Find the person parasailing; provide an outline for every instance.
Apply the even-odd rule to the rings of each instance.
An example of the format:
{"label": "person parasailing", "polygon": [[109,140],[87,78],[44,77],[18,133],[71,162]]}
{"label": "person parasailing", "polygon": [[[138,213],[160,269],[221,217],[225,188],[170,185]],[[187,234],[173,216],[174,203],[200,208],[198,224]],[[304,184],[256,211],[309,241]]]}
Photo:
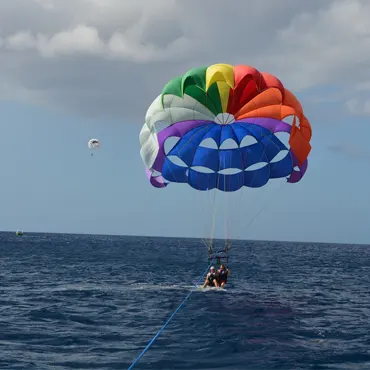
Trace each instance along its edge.
{"label": "person parasailing", "polygon": [[217,274],[214,266],[212,266],[211,265],[210,270],[207,275],[204,283],[203,288],[210,287],[218,287],[219,285],[217,277]]}
{"label": "person parasailing", "polygon": [[[299,182],[305,174],[308,166],[308,156],[311,150],[312,127],[304,114],[302,106],[296,97],[283,84],[277,77],[247,65],[214,64],[210,66],[194,68],[168,82],[149,107],[145,116],[145,121],[139,134],[140,152],[150,184],[156,188],[163,189],[178,184],[187,184],[196,191],[216,193],[220,191],[229,195],[244,188],[262,188],[272,181],[280,179],[292,184]],[[234,147],[224,148],[227,141],[235,143]],[[225,246],[225,253],[231,248],[228,240]],[[214,142],[214,146],[205,145],[206,140]],[[246,139],[251,139],[253,144],[245,145]],[[174,138],[173,145],[164,145]],[[292,123],[285,122],[288,117],[293,119]],[[207,247],[212,253],[212,246],[210,242]],[[281,141],[281,136],[286,136],[286,142]],[[212,241],[214,229],[212,225]]]}
{"label": "person parasailing", "polygon": [[224,267],[226,266],[223,264],[221,264],[219,269],[217,273],[217,282],[219,286],[223,288],[226,285],[228,277],[230,276],[230,271],[228,267]]}

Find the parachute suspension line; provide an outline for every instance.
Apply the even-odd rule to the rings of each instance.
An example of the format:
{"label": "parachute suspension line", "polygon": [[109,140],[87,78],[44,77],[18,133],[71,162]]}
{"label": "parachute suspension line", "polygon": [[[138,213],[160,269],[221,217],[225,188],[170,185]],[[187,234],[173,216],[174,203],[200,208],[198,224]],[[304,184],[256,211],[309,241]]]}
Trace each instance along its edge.
{"label": "parachute suspension line", "polygon": [[150,341],[144,349],[137,357],[132,363],[128,369],[129,370],[133,369],[134,367],[137,363],[143,356],[163,331],[168,325],[173,318],[185,303],[197,287],[206,274],[215,259],[217,255],[221,250],[221,248],[212,259],[207,266],[207,267],[199,278],[195,284],[188,293],[180,304],[171,315],[165,323]]}
{"label": "parachute suspension line", "polygon": [[[225,226],[224,224],[225,230],[225,251],[226,249],[226,245],[228,237],[228,233],[227,212],[227,200],[229,196],[229,189],[226,188],[226,177],[224,174],[224,188],[226,191],[226,195],[224,203],[225,203],[224,206],[225,211],[224,220]],[[228,168],[226,166],[226,158],[224,158],[224,168]]]}
{"label": "parachute suspension line", "polygon": [[[203,243],[206,244],[208,250],[209,254],[212,254],[212,248],[214,232],[214,228],[216,213],[214,208],[213,213],[213,223],[211,229],[211,234],[210,238],[207,243],[202,239]],[[197,134],[198,133],[194,133],[181,148],[180,150],[179,148],[179,153],[187,147],[192,141]],[[204,127],[199,131],[197,132],[207,131],[207,127]],[[193,155],[195,154],[196,150],[196,148],[194,148],[193,151]],[[175,177],[174,175],[171,170],[172,175]],[[207,190],[208,195],[209,194],[209,190]],[[214,196],[215,198],[216,194],[216,192]],[[216,203],[215,200],[214,203]],[[204,218],[207,219],[207,218],[208,217]]]}
{"label": "parachute suspension line", "polygon": [[216,204],[215,197],[216,199],[216,194],[215,192],[212,198],[213,198],[213,205],[211,205],[210,192],[211,191],[207,189],[207,200],[205,210],[205,214],[203,218],[205,220],[209,219],[209,214],[213,213],[212,214],[210,229],[209,231],[206,221],[205,224],[204,229],[206,235],[208,235],[204,238],[202,238],[202,241],[207,248],[208,253],[210,256],[213,252],[212,248],[215,225],[216,211]]}
{"label": "parachute suspension line", "polygon": [[[225,245],[224,250],[227,254],[230,248],[231,228],[231,214],[230,210],[231,206],[231,199],[234,193],[230,191],[230,188],[229,188],[226,195],[225,214]],[[232,163],[231,156],[230,159],[229,168],[231,168]],[[226,175],[225,177],[225,190],[226,188]]]}
{"label": "parachute suspension line", "polygon": [[[207,249],[209,254],[213,253],[212,252],[212,247],[211,245],[208,237],[209,233],[209,229],[210,225],[205,221],[204,221],[203,228],[203,232],[205,236],[205,237],[202,238],[202,242],[203,242]],[[208,188],[207,188],[206,192],[207,194],[205,207],[203,209],[203,213],[202,218],[203,220],[208,220],[208,217],[210,213],[210,206],[211,202],[210,197],[210,192]]]}
{"label": "parachute suspension line", "polygon": [[[266,186],[263,186],[259,188],[257,196],[255,197],[251,203],[258,204],[258,202],[262,195],[266,190]],[[262,209],[253,216],[251,220],[248,224],[248,227],[253,223],[258,216],[265,208],[264,206]],[[274,145],[279,149],[276,144],[271,140],[272,135],[263,135],[263,139],[267,139],[268,141]],[[261,154],[260,161],[264,158],[267,147],[266,145]],[[254,172],[251,182],[253,185],[253,182],[257,173],[258,172]],[[247,157],[243,158],[243,163],[245,166],[245,162],[246,158]],[[243,232],[247,229],[243,227]],[[241,197],[242,197],[244,188],[242,191]],[[244,217],[240,217],[241,221]],[[284,185],[287,183],[285,182],[282,184]]]}
{"label": "parachute suspension line", "polygon": [[[247,224],[247,228],[243,227],[243,231],[250,227],[253,223],[258,217],[266,208],[269,202],[267,202],[270,198],[266,199],[266,203],[259,211],[258,208],[258,204],[260,200],[263,196],[267,190],[265,186],[259,188],[257,192],[256,197],[253,197],[250,203],[250,208],[254,208],[255,205],[257,205],[255,210],[256,212]],[[225,253],[229,250],[230,246],[229,242],[230,234],[231,220],[229,220],[229,224],[227,226],[227,221],[230,216],[230,209],[228,216],[226,208],[225,210],[225,232],[226,236],[225,245]],[[237,198],[240,198],[238,203],[240,204],[244,195],[244,185],[241,190],[242,190],[240,195],[238,194]],[[269,135],[262,136],[274,145],[276,145],[271,139]],[[228,202],[229,208],[231,201],[231,194],[232,192],[228,191]],[[265,154],[267,147],[265,147],[262,152],[260,160],[262,160]],[[280,190],[285,185],[287,181],[285,181],[281,186],[272,193],[273,196],[276,190]],[[230,190],[226,188],[226,175],[224,178],[224,190]],[[251,180],[252,184],[257,173],[255,172]],[[242,221],[244,217],[237,217]],[[247,158],[243,158],[243,162],[245,162]],[[214,221],[213,223],[213,231],[214,229]],[[226,162],[226,160],[223,161]],[[219,175],[218,178],[219,181]]]}
{"label": "parachute suspension line", "polygon": [[[211,228],[209,237],[208,242],[208,246],[207,248],[209,256],[211,256],[213,252],[213,248],[214,231],[215,227],[216,209],[216,189],[213,189],[214,194],[213,195],[213,206],[212,215]],[[206,98],[205,107],[208,108],[208,94],[206,91],[205,98]],[[208,218],[208,215],[206,215],[205,220],[209,219]],[[207,189],[208,195],[209,193],[209,186]]]}
{"label": "parachute suspension line", "polygon": [[[211,231],[209,248],[208,251],[210,256],[213,252],[212,248],[214,236],[215,226],[215,222],[217,213],[216,202],[216,198],[217,190],[218,189],[213,189],[214,193],[213,200],[213,214]],[[217,177],[217,188],[219,187],[219,180],[220,182],[219,175]],[[218,174],[218,171],[217,172]]]}
{"label": "parachute suspension line", "polygon": [[210,237],[208,241],[208,253],[210,257],[213,253],[213,248],[212,250],[213,242],[214,238],[215,226],[217,211],[217,204],[216,200],[217,196],[217,190],[219,187],[220,181],[220,177],[218,173],[219,169],[219,164],[216,173],[218,174],[217,177],[217,187],[211,190],[214,192],[213,197],[213,204],[212,219]]}
{"label": "parachute suspension line", "polygon": [[[179,153],[187,147],[192,141],[196,134],[193,135],[193,136],[189,138],[187,142],[179,149]],[[170,166],[169,168],[170,170],[172,175],[176,182],[177,182],[177,179]],[[202,239],[202,241],[207,247],[208,245],[209,244]],[[172,118],[172,113],[171,108],[169,108],[170,115]],[[207,129],[206,127],[201,130],[202,131],[203,131]],[[195,154],[196,149],[194,147],[194,151],[193,154]],[[210,244],[210,247],[207,249],[212,248]],[[173,97],[172,100],[174,99]]]}
{"label": "parachute suspension line", "polygon": [[211,192],[208,188],[207,191],[207,200],[206,213],[207,213],[204,218],[206,221],[208,218],[210,213],[213,213],[212,214],[210,230],[209,232],[208,227],[205,227],[206,231],[206,234],[209,235],[209,238],[202,238],[202,241],[207,248],[209,256],[210,255],[211,256],[213,252],[212,246],[213,244],[216,217],[217,213],[217,207],[216,209],[217,204],[216,200],[217,196],[216,189],[212,189],[213,193],[212,200],[213,204],[209,204],[211,203],[211,197],[210,192]]}
{"label": "parachute suspension line", "polygon": [[[230,243],[231,234],[235,238],[237,238],[237,235],[231,232],[231,227],[234,230],[239,230],[238,226],[242,218],[240,214],[240,205],[242,204],[244,192],[245,192],[244,180],[244,176],[240,176],[240,184],[241,186],[239,190],[240,191],[230,192],[229,196],[228,209],[229,214],[228,218],[229,222],[228,228],[229,230],[229,234],[228,239],[225,246],[225,252],[229,251],[231,247],[231,241]],[[242,158],[243,168],[245,167],[245,159]],[[238,209],[239,212],[232,212],[232,209]],[[231,199],[233,195],[234,199]],[[239,207],[236,207],[237,204]],[[234,215],[233,217],[230,215]]]}
{"label": "parachute suspension line", "polygon": [[231,242],[230,240],[234,234],[233,235],[232,227],[234,231],[235,229],[235,225],[233,221],[232,223],[232,211],[231,213],[232,205],[232,197],[236,198],[235,197],[235,192],[229,192],[228,199],[227,210],[228,214],[227,219],[228,224],[227,227],[228,232],[227,237],[225,248],[225,252],[227,252],[230,250],[231,246]]}
{"label": "parachute suspension line", "polygon": [[[231,236],[231,232],[230,230],[232,226],[231,223],[231,214],[230,210],[231,206],[231,198],[234,193],[227,187],[226,181],[226,176],[224,176],[224,188],[227,193],[226,196],[227,198],[225,202],[225,245],[225,253],[230,249],[230,242],[229,240]],[[257,197],[253,198],[252,203],[253,199],[256,203],[262,195],[262,192],[266,191],[265,187],[261,187],[258,192]],[[272,139],[272,135],[269,134],[262,137],[271,143],[279,149]],[[266,145],[261,154],[260,161],[262,161],[265,156],[267,147]],[[240,198],[240,202],[241,204],[241,199],[243,195],[243,180],[241,179],[242,190],[240,195],[236,196]],[[226,167],[226,158],[224,158],[224,168],[231,168],[232,162],[230,157],[230,162],[228,167]],[[251,180],[252,185],[258,172],[255,171]],[[247,157],[242,158],[242,162],[244,162],[244,168]],[[253,217],[250,225],[254,221]],[[238,217],[242,220],[244,217]],[[258,212],[256,216],[259,214],[262,212]]]}
{"label": "parachute suspension line", "polygon": [[[262,212],[266,209],[267,205],[271,204],[273,202],[270,202],[266,201],[263,207],[258,211],[247,225],[243,229],[243,231],[248,229],[258,217]],[[280,185],[280,187],[276,188],[274,192],[272,194],[271,192],[271,197],[278,191],[279,191],[287,184],[287,180]],[[266,199],[269,200],[270,200],[270,198]],[[276,197],[273,199],[277,199]],[[261,193],[262,192],[258,193],[261,194]]]}

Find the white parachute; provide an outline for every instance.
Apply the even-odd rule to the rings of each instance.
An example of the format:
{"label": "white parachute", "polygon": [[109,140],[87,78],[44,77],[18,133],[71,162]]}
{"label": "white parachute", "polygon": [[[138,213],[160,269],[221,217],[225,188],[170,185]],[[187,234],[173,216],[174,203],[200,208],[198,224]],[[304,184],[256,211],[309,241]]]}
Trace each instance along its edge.
{"label": "white parachute", "polygon": [[88,146],[92,151],[91,156],[93,156],[95,150],[99,149],[100,147],[100,143],[98,139],[90,139],[88,142]]}

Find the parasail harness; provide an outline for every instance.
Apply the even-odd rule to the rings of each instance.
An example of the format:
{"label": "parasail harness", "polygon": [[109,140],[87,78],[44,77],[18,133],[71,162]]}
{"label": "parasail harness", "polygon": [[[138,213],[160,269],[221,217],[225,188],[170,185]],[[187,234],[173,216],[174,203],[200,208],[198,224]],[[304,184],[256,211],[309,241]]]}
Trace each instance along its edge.
{"label": "parasail harness", "polygon": [[229,240],[225,240],[225,246],[224,250],[219,252],[214,255],[213,254],[212,244],[212,240],[209,240],[208,243],[205,242],[207,246],[208,250],[209,257],[208,258],[208,262],[213,261],[217,269],[219,268],[221,264],[223,264],[227,266],[229,261],[228,252],[231,248],[231,244]]}

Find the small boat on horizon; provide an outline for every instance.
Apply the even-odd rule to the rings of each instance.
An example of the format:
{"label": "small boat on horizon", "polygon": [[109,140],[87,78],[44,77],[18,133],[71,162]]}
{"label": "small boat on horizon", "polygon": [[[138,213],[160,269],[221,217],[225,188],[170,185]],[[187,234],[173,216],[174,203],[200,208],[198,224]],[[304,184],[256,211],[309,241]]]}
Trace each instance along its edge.
{"label": "small boat on horizon", "polygon": [[16,235],[19,236],[23,235],[23,233],[24,235],[23,230],[21,230],[17,229],[16,231]]}

